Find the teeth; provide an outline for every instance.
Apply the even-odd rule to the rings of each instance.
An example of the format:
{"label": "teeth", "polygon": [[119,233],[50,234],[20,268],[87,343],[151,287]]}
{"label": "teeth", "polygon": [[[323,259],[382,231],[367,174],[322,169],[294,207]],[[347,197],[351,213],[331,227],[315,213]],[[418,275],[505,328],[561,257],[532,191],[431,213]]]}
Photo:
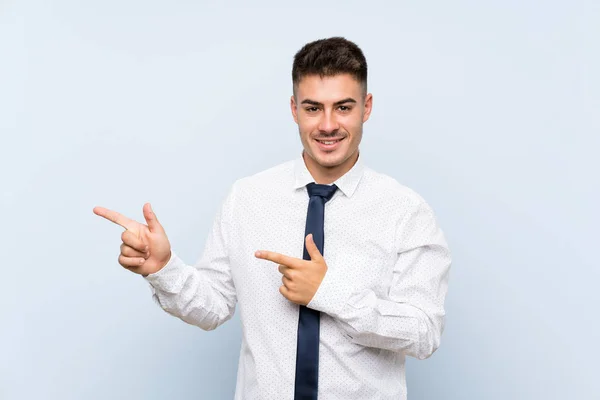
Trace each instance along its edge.
{"label": "teeth", "polygon": [[330,141],[326,141],[318,140],[322,143],[327,145],[331,145],[338,142],[340,140]]}

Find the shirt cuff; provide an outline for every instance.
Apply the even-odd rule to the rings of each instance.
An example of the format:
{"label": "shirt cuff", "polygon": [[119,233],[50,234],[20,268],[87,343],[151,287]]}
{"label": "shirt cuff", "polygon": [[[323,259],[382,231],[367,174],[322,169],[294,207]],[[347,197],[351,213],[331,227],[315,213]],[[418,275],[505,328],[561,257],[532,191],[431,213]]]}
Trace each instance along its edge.
{"label": "shirt cuff", "polygon": [[343,279],[336,274],[336,271],[329,268],[326,273],[317,291],[311,300],[307,305],[307,307],[318,311],[326,313],[334,317],[338,317],[346,304],[352,293],[353,289],[347,280]]}
{"label": "shirt cuff", "polygon": [[177,289],[176,288],[180,286],[181,272],[186,265],[172,250],[171,253],[171,257],[165,266],[158,271],[143,277],[153,288],[158,289],[164,292],[176,293]]}

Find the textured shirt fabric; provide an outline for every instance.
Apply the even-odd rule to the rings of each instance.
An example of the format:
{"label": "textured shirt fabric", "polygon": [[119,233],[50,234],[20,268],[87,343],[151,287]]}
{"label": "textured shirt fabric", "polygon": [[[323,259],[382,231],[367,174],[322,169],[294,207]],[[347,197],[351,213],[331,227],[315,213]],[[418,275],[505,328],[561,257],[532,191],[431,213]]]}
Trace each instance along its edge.
{"label": "textured shirt fabric", "polygon": [[[319,400],[370,399],[405,400],[407,396],[405,373],[405,356],[426,359],[438,348],[444,327],[444,305],[452,256],[432,209],[419,194],[388,176],[370,169],[360,156],[351,170],[334,182],[339,188],[325,206],[324,231],[324,258],[329,269],[308,307],[321,311],[319,359]],[[188,265],[173,252],[168,264],[161,270],[146,277],[151,286],[153,297],[162,309],[186,322],[210,331],[231,318],[237,306],[242,324],[242,339],[235,396],[236,400],[293,400],[299,306],[280,295],[281,275],[275,263],[254,257],[255,250],[269,250],[302,259],[308,198],[306,185],[314,181],[301,156],[233,183],[217,214],[206,241],[203,253],[195,265]]]}

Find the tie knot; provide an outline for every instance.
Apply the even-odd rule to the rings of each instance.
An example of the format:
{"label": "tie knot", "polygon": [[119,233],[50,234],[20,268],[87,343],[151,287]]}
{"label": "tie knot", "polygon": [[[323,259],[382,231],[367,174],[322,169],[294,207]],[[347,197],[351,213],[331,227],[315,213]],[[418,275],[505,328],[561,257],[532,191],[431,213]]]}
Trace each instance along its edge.
{"label": "tie knot", "polygon": [[317,196],[324,198],[326,202],[331,199],[337,189],[336,184],[332,185],[316,184],[315,182],[307,184],[307,190],[310,197]]}

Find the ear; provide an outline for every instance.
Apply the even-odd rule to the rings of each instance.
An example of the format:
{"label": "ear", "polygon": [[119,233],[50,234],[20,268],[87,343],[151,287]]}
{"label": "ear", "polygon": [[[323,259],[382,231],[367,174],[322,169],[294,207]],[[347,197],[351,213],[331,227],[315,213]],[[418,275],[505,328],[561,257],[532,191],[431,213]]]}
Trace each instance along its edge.
{"label": "ear", "polygon": [[295,97],[293,94],[290,99],[290,104],[291,110],[295,123],[298,123],[297,110],[296,102]]}
{"label": "ear", "polygon": [[373,97],[371,93],[370,93],[366,95],[365,99],[364,110],[363,119],[363,123],[367,121],[369,119],[372,109]]}

